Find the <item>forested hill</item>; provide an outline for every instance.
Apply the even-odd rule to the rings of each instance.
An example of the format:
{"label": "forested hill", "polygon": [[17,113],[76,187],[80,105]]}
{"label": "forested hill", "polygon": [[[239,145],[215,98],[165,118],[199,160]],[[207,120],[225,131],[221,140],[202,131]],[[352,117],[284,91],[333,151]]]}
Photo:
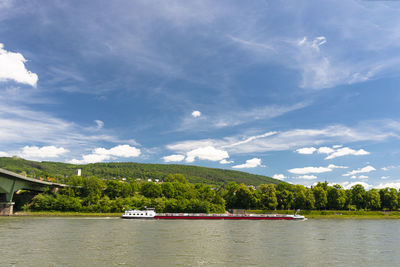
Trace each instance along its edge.
{"label": "forested hill", "polygon": [[148,164],[127,162],[121,163],[98,163],[83,165],[78,165],[56,162],[41,162],[31,161],[15,157],[0,157],[0,168],[12,171],[17,173],[21,173],[25,172],[27,176],[36,178],[43,177],[53,177],[60,182],[64,181],[66,177],[73,176],[76,169],[81,168],[83,177],[95,176],[99,178],[109,179],[114,178],[118,179],[125,178],[128,180],[140,178],[143,179],[157,179],[161,180],[170,174],[183,174],[189,182],[194,183],[217,184],[233,182],[240,183],[244,183],[250,185],[257,185],[270,183],[277,184],[282,181],[265,176],[252,174],[238,171],[185,165],[165,164]]}

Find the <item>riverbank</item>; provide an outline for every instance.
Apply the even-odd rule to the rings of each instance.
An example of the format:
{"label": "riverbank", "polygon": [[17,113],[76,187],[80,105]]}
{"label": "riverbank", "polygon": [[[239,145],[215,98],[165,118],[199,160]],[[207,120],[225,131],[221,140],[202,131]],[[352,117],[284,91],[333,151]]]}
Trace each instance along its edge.
{"label": "riverbank", "polygon": [[[307,219],[400,219],[400,211],[318,211],[314,210],[310,211],[305,210],[299,212],[300,215],[304,215]],[[120,217],[123,212],[117,213],[98,213],[70,212],[48,211],[19,211],[14,214],[14,216],[44,216],[67,217]],[[290,214],[294,214],[294,211],[290,210],[265,211],[259,210],[250,210],[246,213],[269,213]]]}
{"label": "riverbank", "polygon": [[[327,210],[302,210],[298,213],[304,216],[308,219],[400,219],[400,211],[359,211]],[[283,210],[271,211],[255,210],[247,211],[247,212],[256,213],[269,213],[290,214],[294,214],[294,210]]]}
{"label": "riverbank", "polygon": [[52,217],[50,216],[59,217],[120,217],[122,213],[123,212],[115,213],[98,213],[78,212],[70,212],[50,211],[17,211],[19,212],[15,212],[13,216],[47,216]]}

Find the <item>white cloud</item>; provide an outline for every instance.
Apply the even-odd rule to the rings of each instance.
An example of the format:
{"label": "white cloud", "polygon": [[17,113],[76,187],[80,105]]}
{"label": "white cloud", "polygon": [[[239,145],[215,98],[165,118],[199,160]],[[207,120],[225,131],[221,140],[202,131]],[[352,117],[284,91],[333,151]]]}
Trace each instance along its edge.
{"label": "white cloud", "polygon": [[81,160],[73,159],[69,162],[73,164],[84,164],[100,162],[113,159],[120,158],[124,158],[137,157],[141,154],[141,150],[135,147],[133,147],[129,145],[119,145],[110,149],[100,148],[95,148],[92,152],[91,154],[83,155]]}
{"label": "white cloud", "polygon": [[203,160],[216,161],[220,161],[224,159],[229,158],[229,156],[228,152],[216,148],[212,146],[208,146],[204,147],[200,147],[190,151],[186,153],[186,162],[190,162],[188,163],[194,162],[196,158]]}
{"label": "white cloud", "polygon": [[381,176],[381,179],[386,180],[384,179],[389,179],[391,177],[389,176]]}
{"label": "white cloud", "polygon": [[327,147],[320,147],[317,149],[313,147],[308,147],[297,149],[296,152],[300,154],[312,154],[316,151],[320,154],[328,154],[328,156],[324,159],[331,159],[348,155],[360,156],[361,155],[366,155],[371,154],[363,149],[357,150],[352,149],[348,147],[334,146],[333,148]]}
{"label": "white cloud", "polygon": [[349,176],[361,173],[368,173],[372,171],[373,171],[377,170],[372,166],[368,165],[368,166],[358,169],[351,171],[345,174],[342,175],[345,176]]}
{"label": "white cloud", "polygon": [[361,175],[357,177],[360,179],[368,179],[368,176],[364,175]]}
{"label": "white cloud", "polygon": [[235,162],[231,160],[232,161],[229,161],[225,159],[222,160],[218,163],[223,164],[230,164]]}
{"label": "white cloud", "polygon": [[319,148],[318,149],[318,153],[321,154],[329,154],[334,152],[335,150],[331,148],[327,147],[321,147]]}
{"label": "white cloud", "polygon": [[349,167],[345,166],[338,166],[333,164],[329,164],[328,167],[329,168],[334,169],[336,168],[341,169],[345,169]]}
{"label": "white cloud", "polygon": [[52,158],[56,158],[63,154],[64,154],[70,151],[62,147],[50,146],[36,147],[38,146],[25,146],[20,153],[19,156],[26,159],[35,159]]}
{"label": "white cloud", "polygon": [[[360,125],[352,127],[340,125],[330,125],[320,129],[294,129],[286,131],[276,132],[269,132],[259,135],[252,135],[243,139],[243,135],[233,136],[217,139],[189,140],[167,145],[168,149],[182,153],[203,146],[212,146],[225,149],[231,154],[253,153],[260,152],[275,151],[294,150],[300,146],[305,147],[314,146],[323,143],[339,142],[344,143],[348,142],[375,141],[382,141],[391,138],[400,138],[400,123],[390,120],[384,120],[380,121],[369,121],[360,123]],[[357,154],[364,154],[363,150],[358,150]]]}
{"label": "white cloud", "polygon": [[249,137],[242,141],[239,141],[222,147],[224,148],[228,148],[241,145],[254,141],[254,140],[267,137],[277,134],[278,133],[274,131],[272,132],[268,132],[264,134],[260,135],[253,136]]}
{"label": "white cloud", "polygon": [[400,168],[400,166],[390,165],[391,166],[386,166],[381,168],[381,170],[386,171],[393,169]]}
{"label": "white cloud", "polygon": [[305,174],[316,173],[320,173],[331,172],[332,170],[332,168],[324,167],[305,167],[301,168],[295,168],[287,170],[291,173],[296,174]]}
{"label": "white cloud", "polygon": [[129,145],[119,145],[107,150],[108,149],[103,148],[98,148],[94,149],[94,154],[103,155],[107,155],[112,156],[129,158],[130,157],[138,157],[141,153],[140,149],[133,147]]}
{"label": "white cloud", "polygon": [[197,110],[196,110],[191,113],[192,117],[196,118],[201,116],[201,112]]}
{"label": "white cloud", "polygon": [[357,182],[348,182],[338,183],[343,186],[344,189],[351,189],[352,186],[359,184],[361,185],[367,190],[374,188],[374,186],[364,182],[360,181],[355,181]]}
{"label": "white cloud", "polygon": [[345,147],[337,150],[331,154],[327,157],[324,159],[332,159],[338,157],[340,157],[348,155],[360,156],[361,155],[369,155],[370,153],[370,152],[363,150],[365,149],[354,150],[350,148],[346,147]]}
{"label": "white cloud", "polygon": [[6,152],[0,151],[0,157],[9,157],[10,155]]}
{"label": "white cloud", "polygon": [[400,182],[392,182],[388,183],[382,183],[375,187],[375,188],[379,189],[390,188],[394,188],[398,190],[400,189]]}
{"label": "white cloud", "polygon": [[180,162],[184,160],[185,156],[184,155],[180,155],[176,154],[174,155],[164,156],[163,158],[164,162]]}
{"label": "white cloud", "polygon": [[297,153],[302,154],[313,154],[317,149],[313,147],[304,147],[306,148],[301,148],[296,150]]}
{"label": "white cloud", "polygon": [[281,174],[274,174],[272,177],[272,178],[280,180],[283,180],[287,178],[285,175]]}
{"label": "white cloud", "polygon": [[296,177],[299,179],[312,180],[317,178],[317,176],[313,175],[304,175]]}
{"label": "white cloud", "polygon": [[0,81],[7,81],[12,80],[16,82],[30,85],[36,87],[37,82],[38,78],[37,74],[33,73],[26,69],[25,64],[27,61],[22,54],[6,51],[4,48],[4,44],[0,43]]}
{"label": "white cloud", "polygon": [[232,166],[232,168],[253,168],[262,166],[261,161],[261,159],[257,158],[251,158],[253,159],[246,160],[246,163],[238,165]]}
{"label": "white cloud", "polygon": [[99,129],[103,128],[104,124],[104,122],[100,120],[95,120],[94,122],[96,123],[97,127],[97,129]]}

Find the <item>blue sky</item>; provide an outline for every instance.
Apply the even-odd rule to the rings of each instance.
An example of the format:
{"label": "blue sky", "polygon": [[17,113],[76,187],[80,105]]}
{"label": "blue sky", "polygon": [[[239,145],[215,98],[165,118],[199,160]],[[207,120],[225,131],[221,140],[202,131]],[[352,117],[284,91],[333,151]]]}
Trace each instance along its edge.
{"label": "blue sky", "polygon": [[361,183],[368,188],[389,186],[400,187],[400,74],[400,2],[394,1],[164,1],[38,1],[0,0],[0,155],[83,164],[96,162],[129,161],[152,163],[175,163],[232,169],[271,176],[293,183],[308,185],[324,180],[348,187],[355,183]]}

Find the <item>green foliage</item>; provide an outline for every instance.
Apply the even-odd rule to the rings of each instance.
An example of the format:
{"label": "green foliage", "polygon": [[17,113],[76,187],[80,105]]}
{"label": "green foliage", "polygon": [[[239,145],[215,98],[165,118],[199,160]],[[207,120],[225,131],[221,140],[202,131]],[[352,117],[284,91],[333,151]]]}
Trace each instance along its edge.
{"label": "green foliage", "polygon": [[19,158],[0,157],[0,167],[18,173],[26,172],[29,177],[37,178],[42,177],[55,177],[57,182],[67,183],[70,179],[75,180],[74,183],[80,183],[79,178],[75,177],[74,173],[76,169],[80,168],[84,177],[94,176],[101,179],[114,180],[120,180],[125,177],[127,181],[134,181],[137,179],[145,180],[150,179],[162,181],[177,182],[183,183],[187,181],[191,183],[200,183],[216,185],[225,184],[232,182],[258,185],[267,183],[276,184],[282,181],[265,176],[246,173],[238,171],[203,167],[185,165],[165,164],[151,164],[133,163],[129,162],[125,163],[99,163],[83,165],[78,165],[55,162],[42,162],[30,161]]}
{"label": "green foliage", "polygon": [[150,183],[144,183],[146,184],[142,185],[140,190],[142,194],[143,195],[148,198],[154,198],[161,197],[162,193],[162,189],[161,186],[152,182],[148,182]]}
{"label": "green foliage", "polygon": [[315,205],[317,209],[321,210],[326,208],[328,202],[327,193],[323,186],[320,186],[319,184],[313,188],[312,191],[313,194],[315,199]]}
{"label": "green foliage", "polygon": [[352,204],[355,205],[356,205],[357,209],[364,209],[366,204],[365,200],[366,192],[363,186],[359,184],[352,186],[351,191]]}
{"label": "green foliage", "polygon": [[[328,211],[333,210],[397,210],[399,206],[399,192],[393,188],[366,191],[362,185],[356,185],[346,190],[339,185],[330,186],[326,183],[318,183],[314,188],[307,188],[301,185],[292,185],[262,176],[253,175],[240,172],[182,165],[170,165],[127,163],[105,163],[82,165],[75,165],[51,162],[40,162],[28,161],[17,158],[0,158],[0,168],[5,168],[18,173],[26,172],[29,177],[55,177],[57,181],[69,184],[74,187],[61,189],[56,194],[49,191],[36,195],[32,200],[33,195],[20,195],[19,208],[34,210],[84,212],[120,212],[126,209],[142,209],[146,206],[156,208],[157,212],[224,212],[225,208],[232,209],[254,209],[273,210],[278,209],[285,210],[294,209],[311,210],[316,209]],[[84,177],[74,176],[74,170],[79,167],[83,169]],[[148,179],[158,179],[159,182],[144,182]],[[247,186],[251,183],[259,187]],[[31,199],[31,203],[25,203]]]}

